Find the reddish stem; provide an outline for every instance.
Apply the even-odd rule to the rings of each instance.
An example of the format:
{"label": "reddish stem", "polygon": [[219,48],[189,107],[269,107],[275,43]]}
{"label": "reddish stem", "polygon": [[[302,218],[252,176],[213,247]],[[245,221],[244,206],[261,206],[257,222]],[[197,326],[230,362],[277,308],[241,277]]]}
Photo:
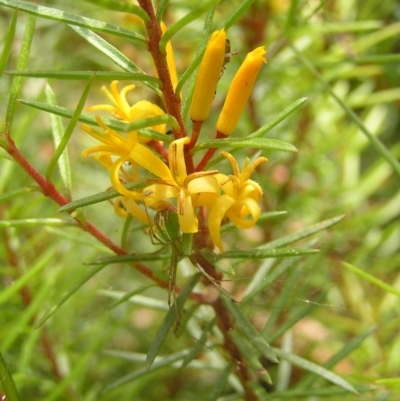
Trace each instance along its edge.
{"label": "reddish stem", "polygon": [[[200,161],[195,170],[196,172],[201,171],[204,169],[208,162],[216,152],[217,148],[209,148],[208,150]],[[221,139],[226,138],[226,136],[220,132],[218,130],[215,139]]]}

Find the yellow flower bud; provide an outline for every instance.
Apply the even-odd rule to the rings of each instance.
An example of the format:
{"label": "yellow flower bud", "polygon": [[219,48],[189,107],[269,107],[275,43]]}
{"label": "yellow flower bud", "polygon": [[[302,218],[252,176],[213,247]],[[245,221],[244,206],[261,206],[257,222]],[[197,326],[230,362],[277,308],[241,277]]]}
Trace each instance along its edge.
{"label": "yellow flower bud", "polygon": [[217,131],[225,136],[229,136],[235,129],[239,121],[241,115],[248,100],[261,67],[262,63],[267,61],[263,56],[266,54],[265,48],[262,46],[247,54],[245,59],[235,76],[230,87],[221,113],[217,123]]}
{"label": "yellow flower bud", "polygon": [[[174,55],[173,50],[171,43],[172,42],[168,42],[166,46],[167,59],[167,63],[172,83],[174,90],[176,87],[178,82],[178,78],[176,66],[174,59]],[[167,28],[164,22],[162,20],[161,23],[161,29],[163,34],[166,32]]]}
{"label": "yellow flower bud", "polygon": [[207,45],[199,70],[197,77],[190,110],[190,115],[192,120],[202,122],[208,117],[212,101],[215,95],[216,88],[220,77],[224,62],[225,54],[226,34],[224,30],[220,30],[213,33]]}

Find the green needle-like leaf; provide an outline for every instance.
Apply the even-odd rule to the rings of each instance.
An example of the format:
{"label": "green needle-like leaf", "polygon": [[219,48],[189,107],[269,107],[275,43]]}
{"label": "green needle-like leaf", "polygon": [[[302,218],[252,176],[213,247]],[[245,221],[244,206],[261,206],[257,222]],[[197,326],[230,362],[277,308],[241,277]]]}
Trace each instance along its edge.
{"label": "green needle-like leaf", "polygon": [[65,293],[47,313],[36,323],[35,328],[39,328],[41,326],[67,301],[73,295],[88,281],[104,268],[107,265],[103,265],[97,266],[92,269],[85,274]]}
{"label": "green needle-like leaf", "polygon": [[59,226],[63,227],[68,226],[75,226],[78,224],[74,220],[70,219],[46,218],[28,218],[30,219],[6,220],[0,220],[0,227],[4,228],[9,227],[17,227],[21,228],[32,227],[39,227],[44,225],[49,226],[57,227]]}
{"label": "green needle-like leaf", "polygon": [[0,353],[0,389],[2,389],[8,401],[19,401],[20,399],[14,382],[11,374],[1,352]]}
{"label": "green needle-like leaf", "polygon": [[165,318],[163,322],[156,333],[155,338],[149,349],[147,356],[146,363],[147,369],[149,369],[153,363],[169,331],[179,317],[175,315],[180,313],[186,301],[190,295],[194,287],[200,279],[201,275],[199,272],[190,278],[185,285],[176,300],[176,306],[174,305],[171,307]]}
{"label": "green needle-like leaf", "polygon": [[227,308],[232,316],[237,326],[240,331],[252,345],[255,348],[267,359],[274,363],[278,363],[279,361],[270,346],[256,330],[237,304],[229,299],[225,296],[221,294],[221,298],[224,304]]}
{"label": "green needle-like leaf", "polygon": [[141,43],[145,45],[147,42],[145,37],[126,29],[117,26],[81,16],[72,14],[56,9],[30,3],[20,0],[0,0],[0,4],[32,15],[68,24],[102,32],[122,37],[129,40]]}
{"label": "green needle-like leaf", "polygon": [[386,283],[372,275],[362,270],[351,264],[342,261],[342,265],[354,273],[380,288],[385,291],[393,294],[399,297],[400,297],[400,290],[399,290],[392,286]]}
{"label": "green needle-like leaf", "polygon": [[193,148],[192,153],[202,149],[213,148],[240,148],[238,149],[246,148],[250,148],[264,150],[273,150],[291,152],[297,152],[297,149],[292,145],[286,142],[280,140],[267,138],[254,138],[248,137],[246,138],[233,138],[215,139],[203,142],[199,144]]}
{"label": "green needle-like leaf", "polygon": [[[17,62],[17,70],[25,70],[28,60],[35,29],[36,23],[36,18],[31,16],[28,19],[26,27]],[[6,133],[10,132],[14,116],[16,106],[16,102],[21,90],[23,77],[14,77],[12,83],[10,91],[9,99],[7,107],[5,127],[5,131]]]}
{"label": "green needle-like leaf", "polygon": [[272,347],[273,352],[279,357],[303,369],[311,372],[315,374],[352,393],[358,394],[358,391],[349,383],[341,377],[334,373],[312,362],[293,354],[285,352],[278,348]]}
{"label": "green needle-like leaf", "polygon": [[14,38],[16,27],[18,15],[18,10],[15,10],[7,33],[5,39],[3,50],[0,57],[0,76],[2,75],[5,67],[8,61],[12,46]]}
{"label": "green needle-like leaf", "polygon": [[248,9],[255,1],[256,0],[243,0],[241,3],[234,12],[227,20],[225,23],[224,29],[227,31],[239,18],[243,16]]}
{"label": "green needle-like leaf", "polygon": [[[55,158],[57,154],[59,157],[58,161],[60,174],[63,183],[64,189],[64,195],[67,199],[71,199],[72,187],[72,181],[69,157],[68,153],[68,149],[66,147],[66,143],[64,143],[63,138],[64,130],[62,122],[61,117],[54,114],[50,114],[51,125],[52,127],[52,132],[56,149],[55,155],[52,157]],[[53,105],[57,105],[56,97],[51,87],[47,84],[45,88],[46,98],[49,103]]]}
{"label": "green needle-like leaf", "polygon": [[316,249],[300,248],[293,248],[291,249],[265,249],[243,250],[233,250],[225,252],[217,257],[220,259],[228,258],[239,259],[260,259],[271,258],[294,257],[305,255],[314,254],[320,251]]}
{"label": "green needle-like leaf", "polygon": [[144,74],[146,73],[126,72],[100,71],[64,71],[60,70],[56,71],[52,70],[29,70],[23,71],[11,70],[6,73],[11,76],[19,76],[51,79],[74,80],[84,80],[86,81],[93,76],[95,80],[124,80],[144,82],[146,81],[154,83],[158,85],[160,84],[160,80],[155,77]]}
{"label": "green needle-like leaf", "polygon": [[163,114],[158,116],[145,118],[146,119],[141,119],[127,125],[126,130],[126,131],[137,130],[143,128],[150,127],[162,124],[168,124],[172,127],[178,130],[179,126],[179,125],[175,118],[172,116],[167,114]]}
{"label": "green needle-like leaf", "polygon": [[[120,194],[114,189],[109,189],[109,190],[83,198],[71,202],[63,206],[59,210],[59,212],[69,212],[78,209],[82,207],[88,206],[118,197]],[[130,190],[139,190],[145,186],[146,186],[146,182],[144,180],[140,180],[140,181],[126,185],[126,188]]]}
{"label": "green needle-like leaf", "polygon": [[141,8],[139,6],[114,0],[84,0],[87,2],[92,3],[99,6],[112,11],[124,12],[125,13],[133,14],[141,18],[143,21],[148,22],[150,21],[148,14]]}
{"label": "green needle-like leaf", "polygon": [[17,189],[13,190],[0,194],[0,203],[9,201],[10,200],[19,196],[34,192],[41,192],[41,188],[37,187],[24,187]]}
{"label": "green needle-like leaf", "polygon": [[177,33],[188,24],[196,19],[205,12],[212,7],[223,0],[207,0],[200,3],[202,4],[181,18],[164,33],[161,39],[159,47],[161,54],[166,55],[166,46],[173,36]]}

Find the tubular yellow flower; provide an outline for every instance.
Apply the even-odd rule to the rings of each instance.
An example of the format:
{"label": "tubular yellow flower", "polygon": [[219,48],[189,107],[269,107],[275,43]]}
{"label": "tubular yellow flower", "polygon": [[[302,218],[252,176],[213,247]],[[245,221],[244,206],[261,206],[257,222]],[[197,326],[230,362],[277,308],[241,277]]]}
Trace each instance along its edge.
{"label": "tubular yellow flower", "polygon": [[[119,93],[117,86],[119,81],[113,81],[110,86],[110,91],[104,85],[101,89],[114,105],[101,104],[89,107],[85,110],[90,111],[104,110],[108,112],[118,119],[125,122],[131,123],[141,119],[165,114],[161,108],[154,104],[146,100],[142,100],[136,103],[131,106],[126,99],[126,95],[135,88],[135,85],[131,85],[125,86]],[[163,134],[166,132],[166,124],[161,124],[151,127],[151,128]],[[144,143],[148,142],[150,138],[139,137],[139,140]],[[128,133],[128,137],[137,135],[137,131],[132,131]]]}
{"label": "tubular yellow flower", "polygon": [[242,172],[241,173],[237,163],[233,156],[226,152],[220,152],[220,154],[228,159],[233,169],[234,175],[226,176],[220,173],[216,177],[224,193],[215,200],[214,204],[209,213],[208,221],[210,236],[214,244],[223,252],[223,246],[220,235],[220,229],[222,221],[226,216],[236,227],[243,229],[249,228],[255,225],[261,214],[261,209],[258,202],[262,199],[263,192],[259,184],[249,178],[259,164],[267,161],[266,157],[259,157],[254,162],[249,165],[249,159],[246,159]]}
{"label": "tubular yellow flower", "polygon": [[248,53],[244,61],[235,76],[230,87],[221,113],[217,123],[217,131],[225,136],[229,136],[235,129],[253,88],[256,79],[260,70],[262,63],[267,61],[264,57],[266,52],[264,47],[258,47],[253,51]]}
{"label": "tubular yellow flower", "polygon": [[[145,147],[141,144],[136,145],[130,156],[137,164],[159,177],[154,179],[147,179],[154,184],[147,187],[143,190],[144,199],[146,206],[157,210],[176,208],[180,227],[183,233],[194,233],[198,231],[198,221],[195,212],[196,205],[194,203],[192,198],[201,193],[220,194],[220,188],[217,180],[214,176],[217,172],[216,170],[212,171],[187,174],[184,158],[184,145],[189,142],[189,138],[185,137],[174,141],[169,145],[169,167],[160,160],[155,154],[148,150],[144,151]],[[171,199],[176,200],[176,204],[170,201]]]}
{"label": "tubular yellow flower", "polygon": [[203,121],[208,117],[212,101],[215,95],[216,88],[220,77],[224,62],[225,56],[225,52],[226,34],[224,30],[214,31],[211,37],[206,48],[199,70],[197,77],[190,110],[190,116],[193,121]]}
{"label": "tubular yellow flower", "polygon": [[[176,66],[174,59],[174,55],[173,50],[171,43],[172,42],[168,42],[166,46],[166,53],[168,69],[169,71],[172,83],[174,90],[176,87],[178,82],[178,78]],[[163,35],[167,29],[165,23],[161,21],[161,28]]]}

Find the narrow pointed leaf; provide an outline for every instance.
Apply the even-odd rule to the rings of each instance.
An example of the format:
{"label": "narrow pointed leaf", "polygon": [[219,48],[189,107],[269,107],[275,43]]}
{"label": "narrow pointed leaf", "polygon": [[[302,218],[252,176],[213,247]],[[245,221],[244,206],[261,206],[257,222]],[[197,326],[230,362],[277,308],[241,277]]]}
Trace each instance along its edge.
{"label": "narrow pointed leaf", "polygon": [[[117,197],[121,195],[114,189],[109,189],[109,190],[89,196],[89,197],[82,198],[78,200],[73,201],[63,206],[59,210],[59,212],[68,212],[76,209],[95,204],[108,200],[109,200]],[[140,180],[140,181],[126,185],[126,188],[130,190],[138,190],[142,188],[147,185],[144,180]]]}
{"label": "narrow pointed leaf", "polygon": [[267,359],[274,363],[278,363],[279,361],[276,356],[274,352],[270,346],[256,330],[237,304],[229,299],[225,296],[221,295],[221,299],[224,304],[229,311],[235,322],[237,327],[240,331],[252,345],[255,348]]}
{"label": "narrow pointed leaf", "polygon": [[172,127],[178,129],[179,125],[176,119],[172,116],[167,114],[163,114],[158,116],[145,118],[145,119],[138,120],[134,122],[127,125],[126,130],[126,131],[137,130],[143,128],[151,127],[154,126],[162,124],[168,124]]}
{"label": "narrow pointed leaf", "polygon": [[173,325],[176,320],[180,317],[175,314],[180,313],[186,301],[190,295],[194,287],[197,283],[201,276],[201,274],[197,273],[190,278],[185,285],[176,300],[176,309],[174,305],[173,305],[168,312],[157,332],[154,340],[150,347],[147,355],[146,362],[147,369],[149,369],[153,363],[169,331]]}
{"label": "narrow pointed leaf", "polygon": [[297,152],[297,150],[294,146],[289,143],[280,140],[268,138],[254,138],[248,137],[246,138],[233,138],[215,139],[203,142],[194,147],[192,151],[194,153],[199,150],[203,149],[212,148],[239,148],[237,149],[248,148],[266,150],[273,150],[289,152]]}
{"label": "narrow pointed leaf", "polygon": [[[33,101],[23,100],[19,100],[21,103],[34,108],[58,115],[67,118],[71,118],[74,112],[75,111],[58,106],[53,106],[45,103]],[[166,135],[162,134],[157,131],[147,128],[139,129],[139,135],[156,140],[162,141],[166,143],[170,143],[173,139]],[[116,131],[125,132],[128,126],[128,124],[124,122],[112,119],[102,117],[102,121],[108,126]],[[79,118],[79,121],[95,126],[98,126],[94,116],[91,114],[84,112],[82,112]]]}
{"label": "narrow pointed leaf", "polygon": [[9,27],[7,32],[5,36],[4,47],[3,45],[3,50],[0,57],[0,76],[2,75],[5,67],[8,61],[12,46],[15,34],[18,15],[18,10],[15,10]]}
{"label": "narrow pointed leaf", "polygon": [[[126,71],[134,73],[138,73],[145,74],[140,68],[121,52],[115,47],[95,33],[90,30],[75,26],[71,26],[71,28],[93,46],[107,57],[114,63]],[[159,95],[161,95],[160,89],[153,82],[149,82],[143,81],[144,85],[145,84]]]}
{"label": "narrow pointed leaf", "polygon": [[225,23],[224,29],[227,31],[247,10],[256,0],[243,0],[239,5],[234,12],[228,19]]}
{"label": "narrow pointed leaf", "polygon": [[358,394],[358,391],[348,382],[338,375],[312,362],[293,354],[285,352],[278,348],[272,347],[273,352],[279,357],[303,369],[311,372],[352,393]]}
{"label": "narrow pointed leaf", "polygon": [[11,374],[1,352],[0,353],[0,387],[3,391],[7,401],[20,401],[20,399],[14,382]]}
{"label": "narrow pointed leaf", "polygon": [[278,248],[280,249],[264,249],[242,250],[234,250],[228,251],[223,253],[218,256],[219,259],[229,258],[240,259],[244,258],[249,259],[262,259],[271,258],[294,257],[304,255],[314,254],[320,251],[316,249],[302,248],[298,248],[284,249]]}
{"label": "narrow pointed leaf", "polygon": [[267,243],[256,248],[264,250],[280,247],[284,246],[297,241],[308,237],[316,233],[334,225],[341,221],[344,217],[344,214],[336,217],[331,218],[297,231],[273,241]]}
{"label": "narrow pointed leaf", "polygon": [[69,226],[77,226],[77,224],[74,220],[70,219],[46,218],[30,218],[26,219],[4,220],[0,220],[0,228],[13,227],[24,227],[47,226],[51,226],[55,227],[62,226],[60,227]]}
{"label": "narrow pointed leaf", "polygon": [[110,310],[123,303],[127,301],[132,297],[137,294],[143,293],[145,291],[150,288],[155,287],[154,283],[149,285],[145,285],[138,288],[132,291],[127,293],[122,297],[116,301],[114,302],[105,309]]}
{"label": "narrow pointed leaf", "polygon": [[35,328],[39,328],[41,326],[71,297],[80,288],[107,265],[100,265],[92,269],[85,274],[74,284],[72,286],[56,303],[40,320],[36,323]]}
{"label": "narrow pointed leaf", "polygon": [[37,187],[23,187],[0,194],[0,203],[8,201],[19,196],[34,192],[41,192],[41,188]]}
{"label": "narrow pointed leaf", "polygon": [[115,25],[110,24],[100,21],[78,15],[71,14],[60,10],[19,0],[0,0],[0,4],[32,15],[68,24],[115,35],[146,45],[146,38],[141,35]]}
{"label": "narrow pointed leaf", "polygon": [[[78,120],[85,104],[88,95],[94,80],[93,76],[89,80],[80,98],[76,108],[61,139],[57,138],[57,142],[59,139],[59,144],[55,151],[53,156],[49,163],[46,173],[46,177],[48,181],[51,181],[51,177],[53,172],[56,165],[59,161],[61,156],[64,152],[71,136]],[[66,160],[68,160],[68,156],[66,153]],[[68,164],[68,169],[69,167],[69,161]]]}
{"label": "narrow pointed leaf", "polygon": [[232,365],[228,365],[221,371],[220,369],[220,374],[213,388],[211,393],[209,395],[205,400],[208,401],[216,401],[221,398],[226,387],[228,379],[231,373],[232,373],[233,367]]}
{"label": "narrow pointed leaf", "polygon": [[[352,339],[350,341],[346,342],[344,346],[325,363],[324,362],[323,368],[330,369],[342,360],[354,350],[358,348],[363,341],[373,333],[377,330],[377,325],[368,329]],[[318,376],[312,373],[310,373],[296,385],[296,389],[305,389],[310,388],[313,383],[318,377]]]}
{"label": "narrow pointed leaf", "polygon": [[139,6],[114,0],[84,0],[87,2],[92,3],[96,5],[109,10],[127,13],[135,15],[141,18],[143,21],[148,22],[150,21],[150,18],[146,12],[141,8]]}
{"label": "narrow pointed leaf", "polygon": [[123,81],[121,80],[138,81],[142,82],[145,81],[152,82],[158,85],[161,81],[157,77],[149,76],[144,73],[136,72],[100,71],[76,71],[60,70],[56,71],[52,70],[30,70],[22,71],[13,70],[5,72],[11,76],[20,76],[52,79],[75,80],[87,80],[95,74],[95,80],[116,80]]}
{"label": "narrow pointed leaf", "polygon": [[[30,16],[27,21],[27,22],[17,62],[17,70],[24,70],[27,64],[29,56],[36,25],[36,21],[35,17]],[[10,132],[14,116],[16,106],[16,102],[21,90],[23,78],[21,77],[14,77],[12,81],[8,103],[7,107],[5,125],[5,131],[6,133]]]}
{"label": "narrow pointed leaf", "polygon": [[196,19],[205,12],[212,7],[223,0],[206,0],[202,2],[201,1],[200,5],[180,19],[165,32],[162,37],[159,45],[161,54],[166,54],[166,46],[173,36],[177,33],[188,24]]}
{"label": "narrow pointed leaf", "polygon": [[137,253],[122,255],[117,255],[103,258],[90,262],[85,263],[91,265],[101,265],[106,264],[104,265],[120,263],[140,262],[166,259],[170,258],[170,254],[162,254],[157,251],[156,252],[144,253]]}
{"label": "narrow pointed leaf", "polygon": [[400,297],[400,290],[386,283],[372,275],[362,270],[351,264],[344,262],[341,264],[349,270],[361,277],[385,291],[393,294],[399,297]]}
{"label": "narrow pointed leaf", "polygon": [[129,374],[122,377],[110,385],[106,387],[103,391],[104,394],[111,390],[122,385],[163,368],[169,367],[170,368],[173,363],[178,361],[184,358],[188,354],[189,350],[183,350],[171,355],[161,358],[157,358],[153,364],[150,369],[143,367],[136,370]]}
{"label": "narrow pointed leaf", "polygon": [[[58,160],[59,168],[61,179],[63,183],[64,189],[64,194],[67,199],[71,199],[72,187],[72,182],[70,165],[68,153],[68,150],[63,143],[64,130],[61,117],[54,114],[50,114],[51,125],[52,127],[52,132],[56,149],[56,155],[59,151],[61,153]],[[57,105],[56,97],[52,89],[48,83],[45,88],[46,98],[49,103],[53,105]],[[57,149],[60,145],[61,152]],[[64,149],[62,150],[63,145],[64,145]]]}

